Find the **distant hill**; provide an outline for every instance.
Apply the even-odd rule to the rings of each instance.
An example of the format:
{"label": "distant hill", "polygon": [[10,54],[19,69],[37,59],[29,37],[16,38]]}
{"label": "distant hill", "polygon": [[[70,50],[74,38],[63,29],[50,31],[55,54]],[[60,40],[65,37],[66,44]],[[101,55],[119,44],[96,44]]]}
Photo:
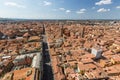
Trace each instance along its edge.
{"label": "distant hill", "polygon": [[0,16],[0,20],[13,20],[9,18],[1,18]]}
{"label": "distant hill", "polygon": [[23,19],[11,18],[1,18],[0,16],[0,22],[12,22],[16,21],[14,22],[19,21],[25,21],[27,19]]}

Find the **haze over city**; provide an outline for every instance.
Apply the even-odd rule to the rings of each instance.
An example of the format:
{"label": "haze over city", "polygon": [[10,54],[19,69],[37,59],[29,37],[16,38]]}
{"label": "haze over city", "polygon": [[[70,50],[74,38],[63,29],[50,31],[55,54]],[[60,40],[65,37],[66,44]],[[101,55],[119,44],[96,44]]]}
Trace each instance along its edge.
{"label": "haze over city", "polygon": [[31,19],[120,19],[120,0],[0,0],[0,17],[5,18],[14,18]]}

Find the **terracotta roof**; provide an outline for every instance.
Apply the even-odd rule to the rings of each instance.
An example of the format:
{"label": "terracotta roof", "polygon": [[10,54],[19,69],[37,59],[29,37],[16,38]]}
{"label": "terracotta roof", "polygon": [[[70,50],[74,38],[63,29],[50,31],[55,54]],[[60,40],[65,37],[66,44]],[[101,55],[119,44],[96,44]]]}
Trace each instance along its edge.
{"label": "terracotta roof", "polygon": [[28,32],[24,34],[23,37],[29,37],[30,35]]}
{"label": "terracotta roof", "polygon": [[10,77],[13,77],[13,80],[23,79],[28,80],[35,80],[35,75],[39,75],[37,74],[36,73],[36,69],[34,68],[24,68],[24,69],[12,71],[13,72],[8,73],[4,76],[3,80],[7,80],[5,79],[12,74],[14,75],[12,76]]}
{"label": "terracotta roof", "polygon": [[91,63],[88,64],[78,63],[78,68],[81,70],[88,70],[92,69],[97,68],[97,66]]}

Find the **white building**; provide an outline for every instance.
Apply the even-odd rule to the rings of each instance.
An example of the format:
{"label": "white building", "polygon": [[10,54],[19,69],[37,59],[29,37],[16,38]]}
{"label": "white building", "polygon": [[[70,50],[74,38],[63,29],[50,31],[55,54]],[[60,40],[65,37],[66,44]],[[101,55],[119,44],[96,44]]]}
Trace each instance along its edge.
{"label": "white building", "polygon": [[94,58],[98,59],[102,57],[102,54],[103,50],[99,47],[93,47],[91,51],[91,53],[95,55],[96,57]]}
{"label": "white building", "polygon": [[42,63],[41,65],[42,57],[41,53],[36,53],[36,57],[35,55],[34,58],[33,58],[31,66],[38,69],[41,69]]}

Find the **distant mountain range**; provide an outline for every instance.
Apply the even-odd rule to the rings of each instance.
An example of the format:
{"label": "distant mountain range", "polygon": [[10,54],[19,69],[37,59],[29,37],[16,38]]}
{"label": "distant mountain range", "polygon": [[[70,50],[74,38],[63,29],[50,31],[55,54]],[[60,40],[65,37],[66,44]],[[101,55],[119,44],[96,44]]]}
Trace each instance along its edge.
{"label": "distant mountain range", "polygon": [[39,21],[43,20],[42,21],[46,20],[49,21],[54,20],[52,21],[56,20],[54,21],[59,20],[62,21],[60,20],[67,21],[120,21],[120,19],[27,19],[13,18],[4,18],[0,17],[0,21],[23,21],[36,20],[41,20]]}
{"label": "distant mountain range", "polygon": [[11,18],[1,18],[0,16],[0,22],[9,22],[13,21],[11,22],[18,21],[24,21],[28,19],[23,19]]}
{"label": "distant mountain range", "polygon": [[0,20],[14,20],[11,18],[4,18],[0,17]]}

